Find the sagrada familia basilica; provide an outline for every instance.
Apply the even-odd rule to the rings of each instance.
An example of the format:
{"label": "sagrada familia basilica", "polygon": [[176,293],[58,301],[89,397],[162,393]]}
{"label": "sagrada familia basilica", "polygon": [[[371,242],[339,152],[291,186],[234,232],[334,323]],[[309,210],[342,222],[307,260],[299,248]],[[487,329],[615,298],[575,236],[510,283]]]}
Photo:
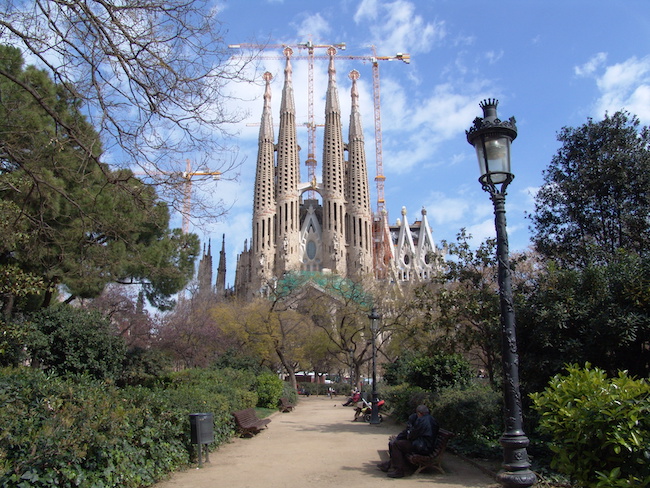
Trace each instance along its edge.
{"label": "sagrada familia basilica", "polygon": [[[265,89],[259,134],[255,184],[253,191],[252,238],[238,257],[234,289],[225,289],[225,239],[222,246],[217,277],[217,295],[234,294],[245,299],[264,294],[287,273],[330,274],[357,281],[369,279],[387,280],[396,284],[426,280],[436,271],[442,251],[435,245],[425,209],[421,211],[421,219],[409,224],[405,207],[395,225],[388,225],[386,211],[374,215],[371,208],[364,136],[359,108],[358,73],[355,69],[348,75],[352,82],[350,97],[351,109],[346,142],[344,138],[335,66],[336,48],[328,49],[329,62],[320,181],[313,177],[311,181],[301,181],[299,145],[297,136],[296,111],[292,78],[291,51],[285,49],[286,61],[280,109],[278,138],[276,143],[271,106],[271,73],[264,73]],[[199,282],[211,279],[211,254],[209,246],[199,266]]]}

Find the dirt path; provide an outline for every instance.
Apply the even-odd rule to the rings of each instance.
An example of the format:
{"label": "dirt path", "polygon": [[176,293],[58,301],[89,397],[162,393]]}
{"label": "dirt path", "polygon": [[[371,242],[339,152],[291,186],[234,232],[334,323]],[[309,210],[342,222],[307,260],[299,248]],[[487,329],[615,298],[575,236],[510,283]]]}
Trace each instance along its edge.
{"label": "dirt path", "polygon": [[375,426],[362,422],[351,422],[354,414],[352,407],[341,407],[344,397],[311,397],[302,399],[292,413],[275,413],[268,428],[253,438],[237,438],[210,455],[210,463],[205,463],[201,469],[197,468],[175,474],[167,481],[157,484],[154,488],[255,488],[334,487],[374,488],[391,485],[406,488],[426,485],[432,488],[486,488],[495,486],[494,480],[470,464],[446,452],[443,464],[446,474],[426,472],[399,479],[390,479],[375,466],[388,457],[387,442],[389,436],[400,431],[402,426],[387,421]]}

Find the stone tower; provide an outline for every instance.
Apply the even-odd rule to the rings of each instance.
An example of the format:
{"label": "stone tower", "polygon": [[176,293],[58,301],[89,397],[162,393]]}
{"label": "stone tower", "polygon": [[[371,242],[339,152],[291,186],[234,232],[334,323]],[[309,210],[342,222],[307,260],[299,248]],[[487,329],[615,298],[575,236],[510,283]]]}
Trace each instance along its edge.
{"label": "stone tower", "polygon": [[[351,71],[351,106],[347,143],[344,139],[335,63],[336,48],[328,48],[328,81],[325,105],[321,181],[300,182],[300,161],[291,63],[292,51],[288,46],[283,52],[286,58],[280,112],[278,139],[275,144],[271,104],[271,73],[264,73],[265,87],[258,146],[253,204],[253,224],[251,244],[238,257],[235,281],[235,295],[248,298],[267,293],[287,272],[330,273],[356,280],[376,277],[397,282],[429,279],[436,267],[436,260],[431,257],[438,252],[424,210],[422,219],[409,226],[404,209],[397,227],[389,226],[383,214],[386,249],[381,259],[373,259],[373,244],[377,237],[370,202],[368,174],[358,86],[359,71]],[[381,263],[381,274],[376,268],[376,263]]]}

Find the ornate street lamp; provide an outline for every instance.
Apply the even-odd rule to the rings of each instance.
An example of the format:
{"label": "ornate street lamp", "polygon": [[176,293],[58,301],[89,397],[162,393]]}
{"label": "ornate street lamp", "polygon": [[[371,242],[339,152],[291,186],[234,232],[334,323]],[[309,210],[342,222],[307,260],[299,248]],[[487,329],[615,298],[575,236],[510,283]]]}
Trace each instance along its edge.
{"label": "ornate street lamp", "polygon": [[376,309],[373,307],[369,315],[372,338],[372,389],[371,412],[370,424],[379,424],[380,422],[378,411],[378,396],[376,386],[376,337],[378,330],[378,322],[381,318]]}
{"label": "ornate street lamp", "polygon": [[479,180],[484,190],[488,192],[494,205],[495,223],[497,242],[498,278],[500,297],[502,343],[502,357],[505,413],[505,431],[500,440],[503,450],[503,460],[502,469],[498,475],[498,481],[505,487],[528,487],[536,483],[537,477],[530,469],[530,464],[526,448],[530,443],[522,428],[522,410],[519,386],[519,362],[516,339],[515,313],[512,295],[508,242],[506,227],[505,204],[506,188],[514,177],[510,169],[510,152],[511,142],[518,136],[514,116],[507,121],[498,120],[496,108],[499,102],[495,99],[487,99],[480,103],[484,116],[475,118],[473,126],[466,132],[468,142],[475,147],[481,175]]}

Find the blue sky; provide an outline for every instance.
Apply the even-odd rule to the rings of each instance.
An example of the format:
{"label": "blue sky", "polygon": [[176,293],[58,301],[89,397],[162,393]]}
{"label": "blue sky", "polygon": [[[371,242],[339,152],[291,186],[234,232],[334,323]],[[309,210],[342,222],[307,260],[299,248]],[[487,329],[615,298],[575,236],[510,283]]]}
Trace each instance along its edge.
{"label": "blue sky", "polygon": [[[463,226],[479,241],[494,235],[493,207],[487,194],[481,190],[474,150],[466,141],[465,131],[482,112],[478,104],[484,98],[498,98],[500,118],[516,117],[519,134],[512,147],[512,168],[515,178],[508,190],[506,208],[511,252],[529,246],[529,224],[524,214],[533,210],[533,195],[542,182],[542,173],[559,147],[555,134],[564,126],[576,126],[624,108],[637,116],[644,125],[650,125],[650,3],[646,0],[483,1],[473,0],[338,0],[317,2],[293,0],[231,0],[218,2],[228,44],[249,43],[298,44],[311,40],[315,44],[347,43],[340,55],[367,56],[374,45],[379,56],[410,53],[411,63],[380,61],[382,139],[386,207],[392,224],[406,206],[409,222],[419,219],[421,209],[425,206],[436,242],[453,240]],[[262,108],[262,72],[273,72],[273,116],[277,123],[283,75],[283,60],[263,59],[256,72],[258,84],[234,85],[230,88],[241,100],[233,108],[245,110],[248,118],[236,126],[239,156],[245,159],[237,182],[219,181],[213,190],[231,206],[228,215],[220,222],[193,228],[203,240],[212,239],[214,256],[219,254],[222,233],[226,234],[228,284],[234,283],[236,257],[251,234],[252,197],[259,122]],[[350,101],[348,72],[355,68],[361,73],[360,92],[373,210],[376,206],[374,132],[371,65],[360,60],[337,60],[337,77],[346,137]],[[297,120],[307,122],[307,61],[293,62]],[[316,123],[322,123],[326,82],[326,60],[315,60],[314,99]],[[298,131],[301,161],[306,160],[308,140],[306,128]],[[316,159],[322,156],[320,128],[317,134]],[[280,58],[280,49],[266,49],[265,56]],[[307,168],[302,165],[302,180],[307,181]]]}

